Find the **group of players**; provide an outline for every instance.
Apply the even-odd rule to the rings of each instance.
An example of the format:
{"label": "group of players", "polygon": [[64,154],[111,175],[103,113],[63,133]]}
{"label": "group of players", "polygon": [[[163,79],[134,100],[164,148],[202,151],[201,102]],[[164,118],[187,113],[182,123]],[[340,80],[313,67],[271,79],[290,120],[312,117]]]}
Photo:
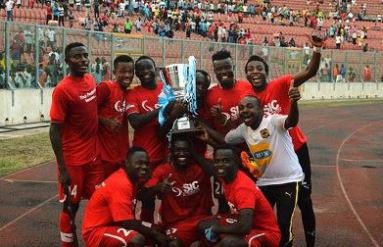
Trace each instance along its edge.
{"label": "group of players", "polygon": [[[65,60],[71,72],[54,89],[52,97],[50,139],[58,162],[59,193],[63,208],[60,214],[59,225],[62,246],[76,246],[77,242],[75,223],[75,217],[81,199],[89,199],[84,215],[82,233],[86,246],[293,246],[292,217],[297,204],[301,211],[307,246],[315,246],[315,219],[311,198],[311,175],[309,154],[305,136],[297,125],[299,116],[297,102],[300,98],[298,87],[316,74],[319,66],[322,40],[312,40],[313,54],[309,66],[295,76],[287,75],[267,82],[269,66],[261,57],[254,55],[249,58],[245,67],[247,81],[234,79],[234,63],[229,51],[221,50],[211,56],[218,84],[210,88],[211,79],[209,73],[197,69],[196,80],[198,113],[196,121],[198,132],[191,134],[174,132],[172,128],[174,121],[186,113],[187,109],[182,101],[171,102],[165,110],[167,119],[163,125],[158,124],[159,103],[158,97],[162,90],[163,84],[157,80],[156,65],[152,57],[142,56],[135,61],[125,54],[114,59],[114,80],[96,84],[94,78],[87,73],[89,64],[87,47],[81,43],[71,43],[65,49]],[[154,222],[155,197],[161,201],[159,222]],[[132,146],[129,147],[128,123],[134,130]],[[218,212],[212,215],[213,195],[218,199]],[[142,201],[140,217],[136,216],[136,200]],[[213,157],[206,158],[208,144],[214,148]],[[141,85],[129,88],[135,74]],[[272,211],[276,206],[277,217]]]}

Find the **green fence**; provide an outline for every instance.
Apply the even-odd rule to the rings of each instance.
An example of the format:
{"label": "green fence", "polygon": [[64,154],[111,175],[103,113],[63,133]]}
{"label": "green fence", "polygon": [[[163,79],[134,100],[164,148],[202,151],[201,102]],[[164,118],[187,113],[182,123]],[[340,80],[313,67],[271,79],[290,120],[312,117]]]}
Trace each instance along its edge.
{"label": "green fence", "polygon": [[[34,25],[11,22],[0,22],[0,88],[6,89],[54,87],[67,72],[63,56],[63,50],[67,44],[76,41],[86,44],[90,51],[90,62],[89,70],[99,81],[103,79],[111,79],[112,63],[114,56],[121,54],[127,54],[135,58],[143,54],[153,57],[158,66],[186,62],[189,56],[195,56],[197,60],[197,66],[213,74],[211,56],[220,49],[226,49],[230,51],[235,62],[235,72],[237,78],[245,78],[244,66],[249,56],[256,54],[262,56],[270,63],[270,78],[287,73],[296,73],[305,68],[312,54],[305,54],[302,49],[293,48],[284,48],[199,41],[169,39],[150,36],[143,36],[94,32],[84,30]],[[316,77],[310,80],[316,82],[333,83],[336,79],[331,76],[333,68],[337,63],[340,69],[342,63],[346,70],[346,75],[343,81],[349,81],[349,74],[355,74],[354,81],[364,81],[363,72],[367,64],[371,70],[373,76],[367,81],[382,82],[382,74],[383,54],[378,52],[366,52],[331,50],[323,50],[321,66]],[[102,70],[95,71],[96,66],[101,66]],[[102,61],[99,65],[95,64],[96,59]]]}

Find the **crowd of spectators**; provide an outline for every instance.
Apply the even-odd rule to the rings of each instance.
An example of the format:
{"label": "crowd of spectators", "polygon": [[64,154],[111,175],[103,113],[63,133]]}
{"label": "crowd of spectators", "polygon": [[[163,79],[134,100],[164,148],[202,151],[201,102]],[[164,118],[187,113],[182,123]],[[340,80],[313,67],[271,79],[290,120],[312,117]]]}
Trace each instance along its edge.
{"label": "crowd of spectators", "polygon": [[[95,0],[71,0],[65,1],[28,0],[28,7],[32,8],[36,5],[44,6],[46,16],[45,24],[53,26],[63,26],[72,28],[76,22],[81,24],[84,29],[103,32],[113,19],[124,18],[122,26],[113,21],[111,31],[117,33],[140,33],[145,34],[152,33],[161,37],[173,38],[176,32],[184,32],[185,38],[190,39],[199,36],[211,41],[245,44],[255,44],[254,40],[255,30],[244,25],[244,19],[259,16],[264,22],[276,25],[294,26],[298,25],[320,30],[330,39],[335,39],[336,48],[341,49],[343,44],[348,42],[358,46],[364,51],[369,51],[367,27],[358,28],[355,22],[365,19],[368,15],[368,8],[366,3],[359,4],[354,0],[339,1],[335,0],[329,2],[331,12],[324,12],[317,1],[307,1],[307,9],[295,10],[285,5],[281,6],[272,5],[272,1],[262,1],[258,4],[229,0],[225,2],[215,4],[207,1],[186,1],[188,0],[162,2],[156,1],[132,0],[130,5],[129,1]],[[37,82],[42,86],[54,87],[64,74],[62,51],[56,44],[56,32],[54,28],[46,27],[39,27],[37,35],[39,54],[39,68],[36,75],[36,69],[27,61],[28,57],[34,59],[33,52],[35,48],[34,41],[34,33],[28,29],[22,30],[13,37],[11,45],[11,62],[10,85],[15,88],[30,87],[38,87]],[[347,81],[351,82],[358,78],[369,82],[369,73],[360,73],[351,67],[346,69],[344,65],[338,65],[322,62],[320,72],[321,81]],[[297,47],[297,43],[294,37],[288,37],[280,32],[269,36],[264,36],[261,46]],[[98,81],[110,73],[106,59],[99,57],[90,68],[92,73]],[[13,21],[13,9],[22,6],[22,0],[0,0],[0,4],[6,11],[6,17],[8,21]],[[4,87],[5,75],[5,62],[1,62],[0,67],[0,87]],[[303,50],[305,59],[310,52],[310,47],[304,43]],[[325,20],[331,20],[332,24],[326,30],[323,26]],[[85,12],[85,16],[74,18],[77,11]],[[382,22],[382,17],[378,15],[375,21]],[[217,18],[217,14],[223,15],[226,19]],[[262,48],[265,57],[269,51]],[[356,6],[361,10],[354,15]],[[34,83],[28,85],[31,77]],[[2,53],[0,62],[5,59]]]}

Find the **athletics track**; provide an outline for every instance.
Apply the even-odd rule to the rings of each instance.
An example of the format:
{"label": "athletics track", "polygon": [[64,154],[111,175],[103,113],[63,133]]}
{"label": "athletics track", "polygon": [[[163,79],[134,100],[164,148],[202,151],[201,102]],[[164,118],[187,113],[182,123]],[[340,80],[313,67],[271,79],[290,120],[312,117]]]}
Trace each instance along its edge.
{"label": "athletics track", "polygon": [[[378,101],[374,103],[359,105],[341,105],[328,107],[308,105],[301,107],[300,124],[309,139],[309,145],[312,165],[313,197],[317,221],[317,246],[342,246],[346,247],[383,246],[383,113],[383,101]],[[56,189],[56,169],[54,163],[50,162],[36,167],[31,168],[0,178],[0,246],[4,247],[13,246],[59,246],[58,221],[58,215],[61,205],[57,202]],[[294,230],[296,237],[295,246],[304,246],[304,237],[300,217],[299,208],[295,214]],[[77,223],[78,232],[82,227],[79,216]]]}

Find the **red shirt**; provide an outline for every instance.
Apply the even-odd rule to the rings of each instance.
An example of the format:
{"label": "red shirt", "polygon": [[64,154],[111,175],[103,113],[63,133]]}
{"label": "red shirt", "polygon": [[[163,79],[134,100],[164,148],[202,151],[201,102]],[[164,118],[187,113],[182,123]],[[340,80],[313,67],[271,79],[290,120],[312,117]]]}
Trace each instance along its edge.
{"label": "red shirt", "polygon": [[103,124],[99,124],[98,135],[100,146],[100,154],[101,160],[116,163],[124,162],[127,151],[129,148],[129,137],[127,115],[127,110],[129,107],[126,100],[126,96],[129,90],[123,89],[117,82],[111,81],[100,83],[97,87],[97,95],[98,111],[99,117],[102,117],[112,119],[117,119],[121,124],[121,129],[113,130],[108,126]]}
{"label": "red shirt", "polygon": [[83,165],[95,160],[98,154],[97,145],[97,137],[98,119],[96,93],[96,83],[93,77],[89,74],[85,74],[82,78],[67,76],[57,85],[52,94],[52,102],[50,112],[50,117],[52,122],[62,124],[61,140],[65,164],[70,165]]}
{"label": "red shirt", "polygon": [[[151,162],[155,162],[160,161],[165,159],[167,155],[167,143],[166,138],[159,136],[158,131],[159,125],[157,117],[148,123],[135,129],[134,133],[133,142],[133,146],[139,146],[145,149],[148,153]],[[141,86],[136,87],[128,93],[127,99],[129,106],[128,112],[128,116],[135,113],[142,114],[152,111],[159,108],[158,101],[158,96],[162,90],[162,83],[158,83],[156,89],[152,90],[147,89]]]}
{"label": "red shirt", "polygon": [[167,227],[180,221],[196,216],[207,216],[211,214],[212,200],[210,178],[202,169],[198,164],[191,163],[187,169],[183,171],[176,170],[173,166],[168,163],[166,163],[157,167],[154,171],[152,177],[145,185],[145,187],[152,187],[170,176],[169,182],[175,182],[172,188],[172,192],[162,195],[162,202],[160,210],[162,221],[166,227]]}
{"label": "red shirt", "polygon": [[242,171],[238,171],[235,179],[230,183],[223,183],[224,193],[230,207],[231,212],[233,215],[237,215],[241,209],[253,209],[253,220],[252,229],[257,230],[264,231],[279,232],[279,227],[274,214],[273,210],[264,195],[251,179],[245,175]]}
{"label": "red shirt", "polygon": [[[222,107],[222,112],[231,123],[231,127],[233,128],[237,127],[240,123],[239,114],[239,110],[238,106],[240,101],[242,97],[252,90],[251,86],[248,82],[237,80],[233,88],[229,89],[223,89],[220,85],[216,85],[209,90],[207,96],[207,104],[209,111],[212,106],[217,105],[220,103]],[[226,134],[229,130],[216,120],[212,117],[212,127],[218,131],[222,134]]]}
{"label": "red shirt", "polygon": [[[288,94],[291,82],[294,78],[290,75],[287,75],[280,77],[273,80],[268,83],[263,91],[259,92],[253,90],[253,93],[259,98],[264,109],[265,114],[277,114],[288,115],[291,103]],[[294,149],[297,150],[302,147],[302,145],[307,142],[307,138],[298,126],[289,130],[294,145]]]}
{"label": "red shirt", "polygon": [[102,237],[102,234],[91,235],[91,232],[98,227],[109,226],[115,225],[118,222],[130,220],[134,220],[135,218],[134,214],[135,208],[135,200],[136,188],[124,170],[120,168],[101,184],[101,186],[94,193],[89,201],[85,210],[83,221],[82,232],[84,237],[87,241],[87,243],[93,243],[88,246],[98,246]]}

